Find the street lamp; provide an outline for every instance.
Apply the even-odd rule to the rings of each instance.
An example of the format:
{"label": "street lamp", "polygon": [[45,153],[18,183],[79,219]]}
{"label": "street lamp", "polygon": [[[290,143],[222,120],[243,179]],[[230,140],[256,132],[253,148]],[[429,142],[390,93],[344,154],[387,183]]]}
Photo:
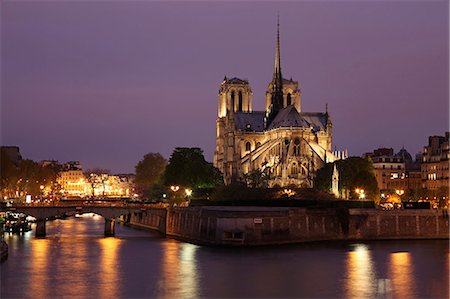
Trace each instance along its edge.
{"label": "street lamp", "polygon": [[356,188],[355,191],[356,195],[357,193],[359,197],[359,199],[364,199],[365,197],[365,191],[364,189]]}
{"label": "street lamp", "polygon": [[169,188],[174,192],[177,192],[180,188],[181,187],[173,185]]}
{"label": "street lamp", "polygon": [[396,194],[398,194],[400,196],[404,194],[404,190],[396,190]]}

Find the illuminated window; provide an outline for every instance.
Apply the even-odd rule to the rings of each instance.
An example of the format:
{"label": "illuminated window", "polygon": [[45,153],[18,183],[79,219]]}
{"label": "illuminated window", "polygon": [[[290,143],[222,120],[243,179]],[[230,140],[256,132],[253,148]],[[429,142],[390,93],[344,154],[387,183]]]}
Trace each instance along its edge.
{"label": "illuminated window", "polygon": [[251,151],[251,146],[250,142],[246,142],[246,147],[245,147],[247,152]]}

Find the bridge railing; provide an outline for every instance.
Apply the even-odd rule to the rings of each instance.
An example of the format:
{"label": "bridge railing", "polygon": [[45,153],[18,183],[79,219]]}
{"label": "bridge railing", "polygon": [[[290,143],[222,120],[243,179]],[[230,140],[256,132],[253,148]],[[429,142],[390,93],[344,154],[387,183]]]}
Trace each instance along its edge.
{"label": "bridge railing", "polygon": [[106,202],[92,202],[84,201],[82,202],[68,202],[46,203],[17,203],[10,205],[2,205],[2,208],[9,208],[32,207],[43,207],[41,208],[50,207],[68,207],[81,206],[88,207],[86,206],[93,207],[105,207],[128,208],[165,208],[169,205],[163,203],[151,204],[129,203],[120,203],[116,202],[112,203]]}

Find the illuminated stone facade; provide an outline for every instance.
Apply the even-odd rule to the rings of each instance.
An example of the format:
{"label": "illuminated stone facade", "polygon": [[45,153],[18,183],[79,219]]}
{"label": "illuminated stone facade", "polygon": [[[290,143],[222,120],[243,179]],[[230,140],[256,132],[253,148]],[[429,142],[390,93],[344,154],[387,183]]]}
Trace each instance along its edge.
{"label": "illuminated stone facade", "polygon": [[58,176],[57,181],[60,185],[62,194],[70,196],[85,196],[85,177],[81,169],[74,169],[72,170],[68,170],[60,172]]}
{"label": "illuminated stone facade", "polygon": [[423,188],[430,190],[437,190],[441,188],[448,190],[449,188],[449,160],[450,156],[449,149],[449,132],[445,132],[445,136],[430,136],[429,139],[428,145],[424,147],[423,159],[421,167],[422,171],[422,176]]}
{"label": "illuminated stone facade", "polygon": [[[248,81],[242,79],[225,77],[220,86],[218,98],[218,118],[216,124],[216,146],[214,156],[214,165],[223,173],[225,184],[235,181],[243,181],[246,174],[259,170],[269,175],[269,186],[277,185],[282,186],[294,185],[301,187],[312,187],[314,174],[316,170],[322,167],[325,162],[332,162],[338,159],[336,154],[332,152],[332,122],[328,112],[301,112],[301,90],[297,81],[284,79],[281,73],[279,31],[277,29],[277,42],[275,58],[275,66],[272,80],[269,84],[266,94],[266,111],[252,111],[252,90]],[[340,153],[340,158],[345,158],[346,154]]]}
{"label": "illuminated stone facade", "polygon": [[96,174],[92,173],[88,174],[84,174],[81,166],[79,162],[69,162],[62,165],[63,171],[59,172],[57,180],[61,187],[61,192],[63,196],[88,197],[95,196],[115,198],[116,197],[129,197],[134,196],[134,176],[130,175],[110,175],[105,173],[101,174]]}

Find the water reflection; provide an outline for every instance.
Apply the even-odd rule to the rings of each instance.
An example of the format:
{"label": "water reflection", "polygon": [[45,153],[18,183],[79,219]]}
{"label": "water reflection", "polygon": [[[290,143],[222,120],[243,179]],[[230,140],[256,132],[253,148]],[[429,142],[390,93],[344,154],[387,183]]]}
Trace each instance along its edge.
{"label": "water reflection", "polygon": [[29,292],[30,292],[27,297],[32,298],[48,298],[47,288],[42,287],[48,285],[48,259],[49,241],[46,239],[35,239],[31,245],[31,252],[30,259],[32,271],[29,272],[29,284],[28,282]]}
{"label": "water reflection", "polygon": [[158,296],[169,298],[199,298],[198,284],[199,282],[196,257],[196,253],[198,246],[191,244],[178,242],[170,240],[163,243],[163,261],[161,278],[158,284]]}
{"label": "water reflection", "polygon": [[[88,254],[89,247],[88,249],[86,242],[77,242],[72,238],[66,236],[68,235],[62,235],[59,237],[55,238],[53,244],[58,246],[52,246],[51,252],[48,252],[48,257],[54,259],[55,266],[53,267],[55,272],[55,279],[59,285],[58,293],[62,294],[69,297],[76,296],[87,296],[88,294],[86,273],[89,271]],[[67,227],[64,227],[63,233],[67,233],[74,230],[74,226],[71,222]],[[85,228],[85,224],[80,225]],[[59,225],[63,225],[61,222]]]}
{"label": "water reflection", "polygon": [[214,298],[220,297],[271,298],[285,297],[296,298],[342,298],[448,298],[449,258],[448,244],[447,240],[433,241],[404,241],[374,242],[352,246],[324,244],[254,248],[204,248],[167,239],[162,239],[151,233],[121,226],[116,227],[117,238],[103,238],[104,220],[100,217],[83,217],[48,222],[47,239],[36,239],[33,231],[22,235],[5,235],[10,251],[9,259],[1,264],[0,298],[197,298],[201,297]]}
{"label": "water reflection", "polygon": [[120,281],[119,277],[120,269],[119,256],[122,240],[112,237],[100,239],[99,240],[101,254],[99,279],[100,283],[99,286],[100,298],[116,298],[120,297],[119,290]]}
{"label": "water reflection", "polygon": [[363,244],[356,244],[353,251],[348,252],[347,257],[347,274],[346,289],[348,298],[373,298],[377,287],[373,264],[368,246]]}
{"label": "water reflection", "polygon": [[392,281],[392,285],[393,295],[397,298],[414,298],[415,296],[414,280],[413,267],[411,263],[411,254],[408,252],[398,252],[396,253],[391,253],[389,263],[389,275]]}

